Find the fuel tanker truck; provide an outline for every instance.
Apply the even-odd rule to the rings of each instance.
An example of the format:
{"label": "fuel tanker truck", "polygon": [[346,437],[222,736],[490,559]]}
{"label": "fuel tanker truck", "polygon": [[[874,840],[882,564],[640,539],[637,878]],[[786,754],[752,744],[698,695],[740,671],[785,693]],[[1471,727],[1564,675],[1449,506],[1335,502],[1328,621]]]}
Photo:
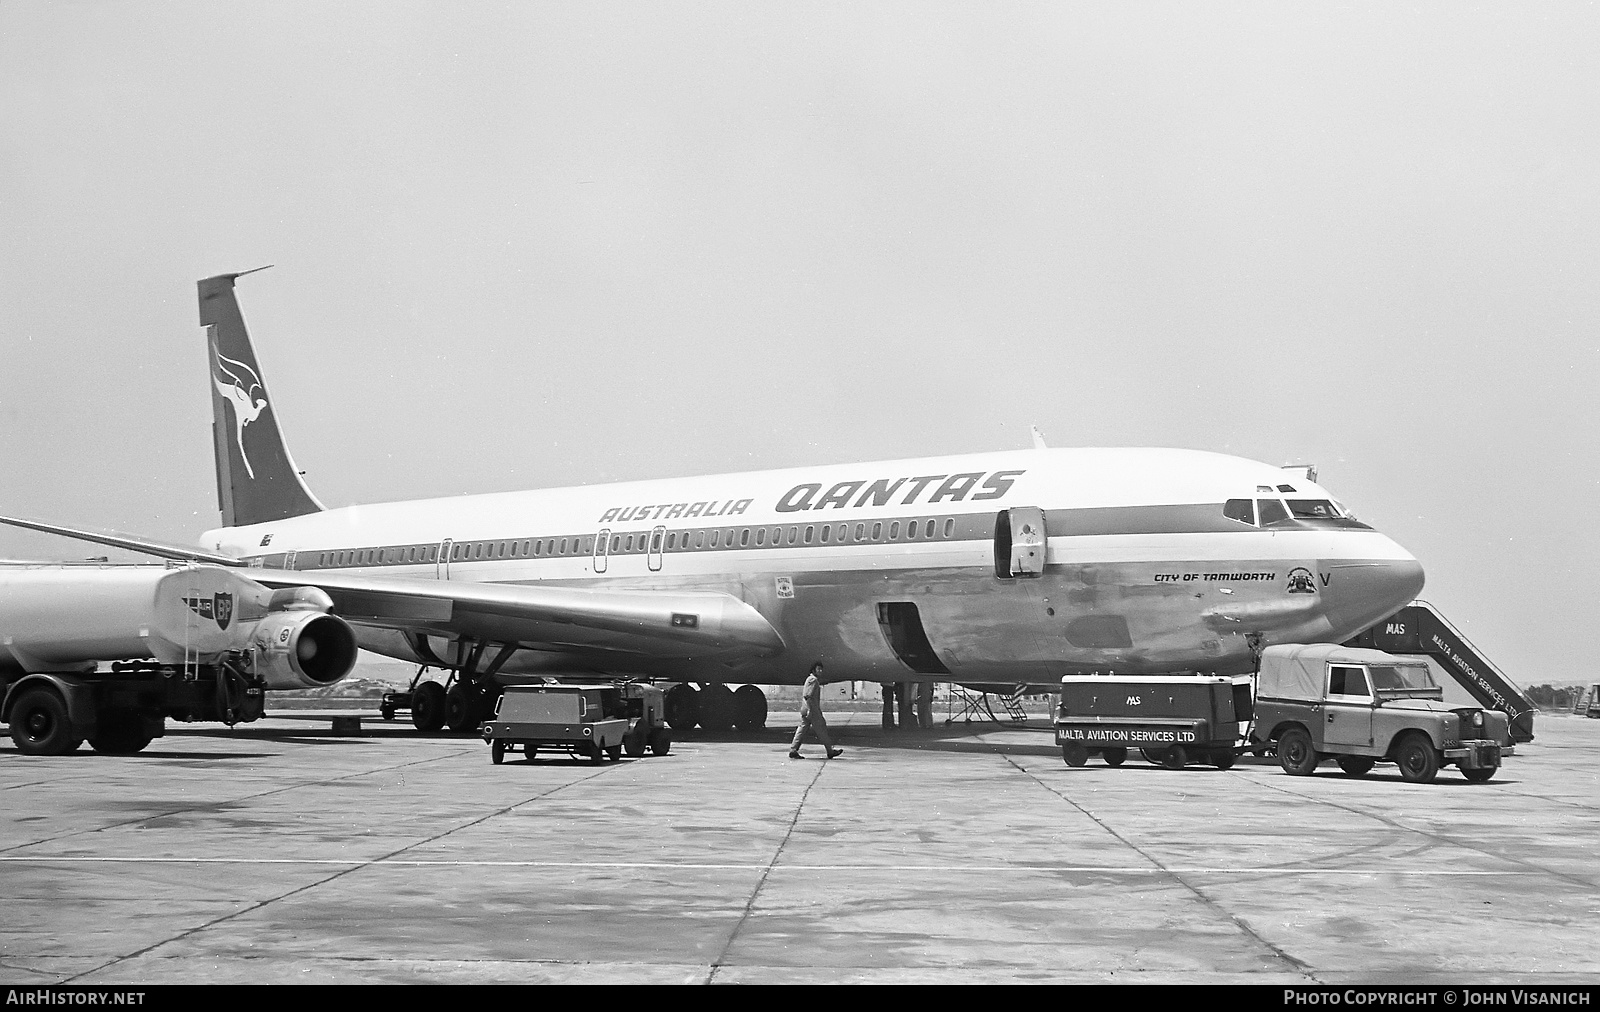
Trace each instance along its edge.
{"label": "fuel tanker truck", "polygon": [[353,630],[330,612],[333,603],[321,589],[303,587],[272,590],[226,567],[91,566],[69,564],[0,566],[0,721],[8,724],[18,751],[31,755],[59,755],[75,751],[86,739],[95,751],[110,754],[135,754],[164,733],[165,720],[248,722],[262,717],[265,691],[319,687],[341,681],[354,666],[357,650]]}

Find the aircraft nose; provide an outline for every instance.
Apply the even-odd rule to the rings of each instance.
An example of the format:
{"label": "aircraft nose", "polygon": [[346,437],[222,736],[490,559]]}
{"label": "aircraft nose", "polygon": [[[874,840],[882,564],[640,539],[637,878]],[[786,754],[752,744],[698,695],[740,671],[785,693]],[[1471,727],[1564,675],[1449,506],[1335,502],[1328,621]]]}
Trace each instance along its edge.
{"label": "aircraft nose", "polygon": [[1374,552],[1366,558],[1331,562],[1329,587],[1333,624],[1341,630],[1342,637],[1352,635],[1387,617],[1417,598],[1425,583],[1425,573],[1419,561],[1399,545],[1385,537],[1385,550]]}

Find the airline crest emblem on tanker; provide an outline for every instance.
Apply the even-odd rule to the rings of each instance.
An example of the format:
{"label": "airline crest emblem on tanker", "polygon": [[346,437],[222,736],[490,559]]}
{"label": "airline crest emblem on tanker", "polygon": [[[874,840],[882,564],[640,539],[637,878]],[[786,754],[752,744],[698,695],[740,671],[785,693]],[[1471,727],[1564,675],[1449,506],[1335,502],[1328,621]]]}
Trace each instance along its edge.
{"label": "airline crest emblem on tanker", "polygon": [[214,352],[216,370],[212,379],[218,392],[230,405],[236,429],[236,440],[242,460],[250,477],[254,478],[253,468],[244,447],[243,434],[246,427],[257,419],[268,405],[259,375],[249,366],[244,363],[224,357],[218,352]]}
{"label": "airline crest emblem on tanker", "polygon": [[1303,567],[1297,567],[1289,572],[1287,589],[1289,594],[1316,594],[1315,579],[1310,571]]}

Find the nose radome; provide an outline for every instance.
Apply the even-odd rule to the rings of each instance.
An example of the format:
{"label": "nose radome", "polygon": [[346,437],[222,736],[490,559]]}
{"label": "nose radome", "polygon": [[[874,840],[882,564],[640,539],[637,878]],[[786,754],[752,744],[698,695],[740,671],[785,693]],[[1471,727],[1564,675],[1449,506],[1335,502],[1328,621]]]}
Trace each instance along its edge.
{"label": "nose radome", "polygon": [[1344,635],[1352,635],[1391,615],[1417,598],[1426,582],[1421,563],[1397,545],[1393,545],[1392,557],[1333,565],[1330,584],[1331,621]]}

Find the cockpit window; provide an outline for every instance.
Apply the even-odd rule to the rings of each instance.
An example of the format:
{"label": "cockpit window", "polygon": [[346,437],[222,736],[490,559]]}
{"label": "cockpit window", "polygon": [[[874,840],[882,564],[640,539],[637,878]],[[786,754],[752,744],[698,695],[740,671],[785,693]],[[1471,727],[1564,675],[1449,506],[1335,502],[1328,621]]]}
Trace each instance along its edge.
{"label": "cockpit window", "polygon": [[1289,515],[1282,502],[1276,498],[1258,500],[1259,516],[1259,521],[1262,526],[1289,519]]}
{"label": "cockpit window", "polygon": [[1425,665],[1373,665],[1368,666],[1375,687],[1380,690],[1430,689],[1438,687],[1431,675],[1430,669]]}
{"label": "cockpit window", "polygon": [[1322,499],[1288,499],[1287,504],[1293,517],[1301,519],[1338,518],[1341,514],[1331,501]]}
{"label": "cockpit window", "polygon": [[1254,513],[1254,505],[1251,499],[1231,499],[1226,501],[1223,512],[1225,517],[1253,526],[1255,522]]}

